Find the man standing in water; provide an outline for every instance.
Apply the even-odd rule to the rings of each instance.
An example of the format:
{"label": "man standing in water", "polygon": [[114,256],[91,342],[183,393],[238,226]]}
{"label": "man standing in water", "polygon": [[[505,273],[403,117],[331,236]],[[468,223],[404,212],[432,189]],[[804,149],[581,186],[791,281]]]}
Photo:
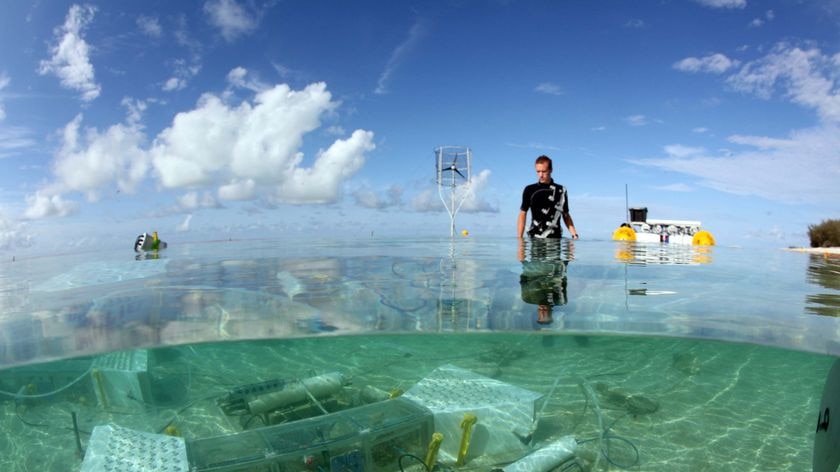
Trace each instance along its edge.
{"label": "man standing in water", "polygon": [[[553,322],[552,311],[554,306],[566,304],[566,266],[568,261],[562,261],[559,240],[562,236],[561,216],[569,231],[572,239],[578,239],[578,234],[570,214],[566,189],[552,180],[552,162],[549,157],[542,155],[535,160],[535,166],[538,182],[525,187],[517,223],[517,235],[519,239],[519,259],[523,264],[523,272],[520,278],[523,301],[538,305],[537,324],[549,324]],[[523,235],[525,230],[526,218],[529,209],[531,213],[531,224],[527,234],[533,239],[531,243],[531,260],[525,260]]]}
{"label": "man standing in water", "polygon": [[569,231],[572,239],[578,239],[578,234],[569,211],[568,199],[566,189],[561,185],[554,182],[551,176],[552,170],[552,162],[549,157],[542,155],[536,159],[535,168],[538,178],[538,182],[525,187],[518,217],[517,234],[519,240],[523,238],[526,221],[526,214],[530,208],[531,214],[531,224],[527,234],[533,238],[562,238],[561,216]]}

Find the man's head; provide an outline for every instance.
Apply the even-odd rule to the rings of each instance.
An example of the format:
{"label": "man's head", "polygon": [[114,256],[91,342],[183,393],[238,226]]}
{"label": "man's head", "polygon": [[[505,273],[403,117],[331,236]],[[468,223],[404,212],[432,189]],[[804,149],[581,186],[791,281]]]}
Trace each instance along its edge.
{"label": "man's head", "polygon": [[551,182],[552,162],[550,158],[544,155],[541,155],[536,159],[535,164],[535,168],[538,178],[539,183],[547,184]]}

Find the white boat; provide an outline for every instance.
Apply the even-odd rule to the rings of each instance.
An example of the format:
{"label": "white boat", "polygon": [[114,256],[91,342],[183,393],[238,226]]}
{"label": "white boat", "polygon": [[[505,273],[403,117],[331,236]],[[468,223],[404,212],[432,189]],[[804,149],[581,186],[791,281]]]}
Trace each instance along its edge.
{"label": "white boat", "polygon": [[700,221],[688,220],[647,219],[647,208],[629,208],[631,222],[622,224],[613,234],[613,240],[635,241],[645,243],[666,243],[696,245],[715,245],[715,240],[711,233],[703,229]]}
{"label": "white boat", "polygon": [[636,234],[636,241],[641,242],[663,242],[683,244],[691,244],[693,237],[701,231],[701,221],[680,220],[650,219],[646,221],[632,221],[630,224]]}

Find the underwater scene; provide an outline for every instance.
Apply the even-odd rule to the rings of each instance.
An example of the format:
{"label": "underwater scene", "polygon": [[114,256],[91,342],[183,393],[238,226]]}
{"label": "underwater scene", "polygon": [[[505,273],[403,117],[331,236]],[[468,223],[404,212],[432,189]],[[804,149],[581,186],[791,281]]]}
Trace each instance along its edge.
{"label": "underwater scene", "polygon": [[830,423],[825,393],[837,387],[840,340],[840,258],[779,250],[592,241],[535,242],[474,238],[311,242],[273,240],[196,242],[135,255],[131,250],[25,258],[0,263],[0,468],[9,471],[618,471],[826,471],[835,458],[836,423]]}

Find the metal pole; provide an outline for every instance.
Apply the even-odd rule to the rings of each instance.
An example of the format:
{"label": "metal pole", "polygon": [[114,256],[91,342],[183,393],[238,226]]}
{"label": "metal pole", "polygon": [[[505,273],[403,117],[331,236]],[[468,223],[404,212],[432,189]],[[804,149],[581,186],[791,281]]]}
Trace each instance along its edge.
{"label": "metal pole", "polygon": [[455,214],[454,210],[455,206],[455,183],[454,172],[452,172],[453,177],[452,178],[451,205],[453,211],[451,214],[451,228],[450,235],[453,239],[455,235]]}
{"label": "metal pole", "polygon": [[629,203],[628,184],[625,184],[625,198],[626,214],[627,222],[630,223],[631,221],[629,209]]}

